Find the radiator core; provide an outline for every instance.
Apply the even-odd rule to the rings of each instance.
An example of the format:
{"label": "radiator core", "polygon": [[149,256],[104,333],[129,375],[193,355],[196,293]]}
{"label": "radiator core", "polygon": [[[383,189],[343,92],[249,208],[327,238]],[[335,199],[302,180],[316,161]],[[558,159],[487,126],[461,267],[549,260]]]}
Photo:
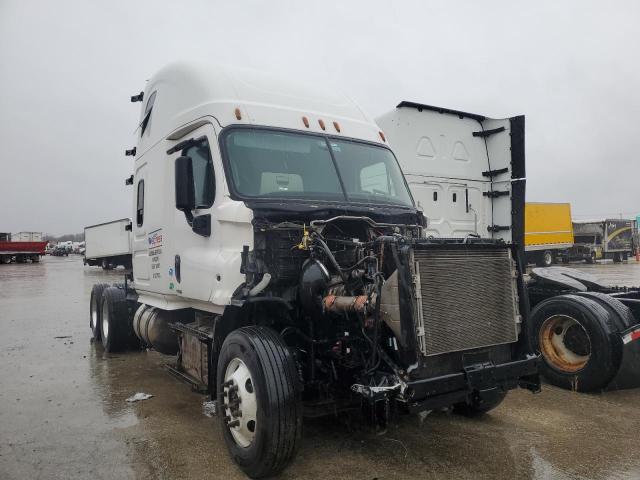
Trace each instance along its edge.
{"label": "radiator core", "polygon": [[513,342],[517,341],[520,318],[518,310],[518,301],[515,268],[509,249],[437,248],[418,248],[414,252],[416,275],[416,290],[418,314],[419,318],[417,324],[418,343],[424,355],[433,355]]}

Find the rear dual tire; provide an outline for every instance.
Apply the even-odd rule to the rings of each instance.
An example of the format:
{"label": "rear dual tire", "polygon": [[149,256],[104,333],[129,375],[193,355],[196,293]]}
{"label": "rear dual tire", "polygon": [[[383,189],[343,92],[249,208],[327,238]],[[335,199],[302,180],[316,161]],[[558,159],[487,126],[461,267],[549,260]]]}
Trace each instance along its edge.
{"label": "rear dual tire", "polygon": [[89,325],[92,332],[92,337],[94,341],[101,341],[101,309],[102,295],[105,289],[110,285],[101,283],[93,285],[90,300]]}
{"label": "rear dual tire", "polygon": [[533,309],[531,317],[536,345],[542,355],[543,361],[540,366],[541,373],[551,384],[564,388],[584,392],[599,391],[607,387],[617,372],[621,364],[623,345],[619,333],[634,323],[633,316],[629,308],[613,297],[593,292],[556,296],[542,302]]}
{"label": "rear dual tire", "polygon": [[139,342],[133,330],[132,319],[132,307],[126,299],[126,291],[122,285],[95,284],[92,289],[90,304],[90,323],[93,339],[101,342],[106,352],[115,352],[137,347]]}

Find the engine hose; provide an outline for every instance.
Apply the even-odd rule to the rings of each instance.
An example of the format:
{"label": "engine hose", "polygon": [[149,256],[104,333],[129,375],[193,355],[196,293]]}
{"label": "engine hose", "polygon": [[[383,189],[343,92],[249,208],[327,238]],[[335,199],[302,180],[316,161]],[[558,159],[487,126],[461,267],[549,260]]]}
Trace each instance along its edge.
{"label": "engine hose", "polygon": [[374,371],[378,366],[380,362],[380,357],[378,353],[379,330],[380,318],[381,300],[382,282],[378,276],[376,288],[376,301],[374,309],[374,335],[373,342],[372,361],[373,367],[369,369],[367,373]]}
{"label": "engine hose", "polygon": [[318,243],[322,247],[330,261],[333,266],[341,277],[346,286],[348,280],[347,276],[338,263],[333,254],[328,246],[318,235],[314,235],[314,241]]}
{"label": "engine hose", "polygon": [[263,291],[268,285],[269,284],[271,279],[271,275],[267,272],[268,273],[264,273],[262,278],[249,292],[249,297],[253,297],[257,295]]}

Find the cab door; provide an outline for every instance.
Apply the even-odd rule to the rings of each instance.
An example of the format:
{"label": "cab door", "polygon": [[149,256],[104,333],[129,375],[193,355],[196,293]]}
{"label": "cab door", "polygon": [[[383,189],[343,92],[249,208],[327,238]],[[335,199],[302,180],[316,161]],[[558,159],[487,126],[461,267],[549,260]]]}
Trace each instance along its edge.
{"label": "cab door", "polygon": [[134,179],[135,178],[134,186],[135,190],[133,197],[133,206],[134,214],[132,220],[132,261],[134,280],[135,285],[137,289],[145,290],[149,290],[151,283],[150,260],[150,250],[148,242],[148,228],[150,220],[146,206],[149,203],[147,199],[150,173],[150,169],[146,159],[142,159],[136,162]]}
{"label": "cab door", "polygon": [[[172,148],[168,149],[167,158],[167,177],[171,179],[167,194],[170,204],[167,209],[171,212],[167,222],[168,228],[163,234],[163,242],[169,246],[164,273],[166,277],[165,286],[167,293],[201,301],[209,301],[218,273],[216,269],[217,259],[220,250],[219,221],[215,206],[223,199],[223,172],[218,153],[216,132],[212,124],[206,123],[174,141],[167,142]],[[181,156],[190,157],[193,171],[193,188],[196,208],[189,213],[178,210],[175,204],[175,190],[176,160]],[[205,225],[210,222],[209,231],[196,225]]]}

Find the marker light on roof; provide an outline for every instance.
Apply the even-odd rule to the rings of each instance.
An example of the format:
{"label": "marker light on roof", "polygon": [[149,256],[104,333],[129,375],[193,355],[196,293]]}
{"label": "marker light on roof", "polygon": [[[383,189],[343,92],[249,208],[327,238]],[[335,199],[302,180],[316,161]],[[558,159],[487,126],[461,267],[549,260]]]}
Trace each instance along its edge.
{"label": "marker light on roof", "polygon": [[241,112],[239,108],[236,108],[235,111],[235,115],[237,120],[241,120],[242,116],[241,117]]}
{"label": "marker light on roof", "polygon": [[321,119],[319,119],[318,122],[322,130],[325,130],[325,124],[323,120]]}
{"label": "marker light on roof", "polygon": [[309,121],[307,117],[305,116],[303,116],[302,119],[303,123],[305,126],[305,127],[309,128]]}
{"label": "marker light on roof", "polygon": [[340,128],[340,124],[339,126],[338,122],[334,121],[333,124],[334,127],[337,132],[340,133],[341,129]]}
{"label": "marker light on roof", "polygon": [[384,133],[381,131],[379,131],[379,135],[383,142],[386,142],[386,139]]}

